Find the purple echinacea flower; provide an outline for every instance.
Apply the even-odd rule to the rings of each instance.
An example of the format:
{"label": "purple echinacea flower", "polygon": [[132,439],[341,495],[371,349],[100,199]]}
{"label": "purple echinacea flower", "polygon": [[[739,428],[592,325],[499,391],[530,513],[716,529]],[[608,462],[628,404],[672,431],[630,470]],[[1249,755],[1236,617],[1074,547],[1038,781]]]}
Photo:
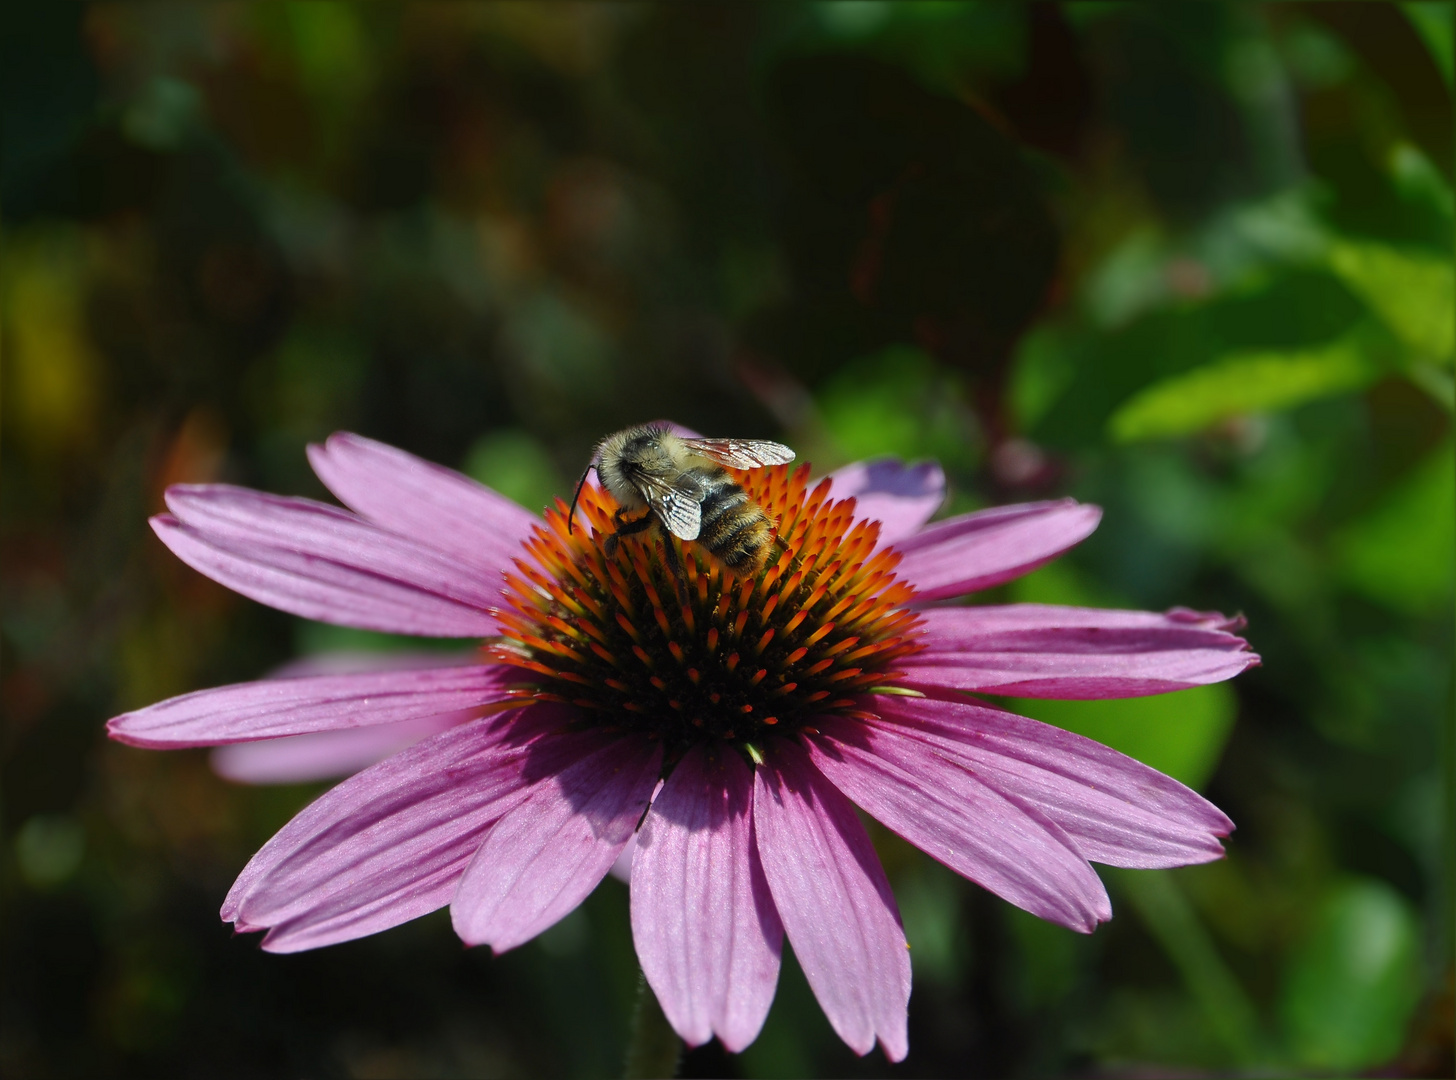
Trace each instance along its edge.
{"label": "purple echinacea flower", "polygon": [[[328,670],[192,693],[112,719],[111,737],[142,748],[263,745],[260,740],[351,738],[354,765],[403,745],[309,804],[252,858],[226,898],[221,915],[277,953],[303,950],[376,933],[448,904],[461,939],[502,951],[524,943],[573,910],[630,845],[631,923],[641,967],[674,1029],[692,1046],[713,1038],[739,1052],[759,1034],[775,991],[785,934],[834,1029],[854,1051],[904,1058],[911,962],[894,897],[855,806],[974,882],[1036,915],[1084,933],[1111,916],[1107,893],[1088,860],[1124,867],[1169,867],[1217,859],[1233,823],[1212,804],[1176,781],[1089,739],[977,702],[968,691],[1050,698],[1110,698],[1165,692],[1227,679],[1259,661],[1223,616],[1176,609],[1165,614],[1034,605],[935,606],[1030,572],[1091,534],[1101,511],[1069,500],[1008,506],[925,524],[942,502],[945,479],[936,465],[855,464],[809,487],[807,469],[782,466],[734,474],[777,525],[784,549],[754,577],[729,577],[682,544],[687,602],[681,602],[655,530],[604,550],[615,507],[606,492],[588,485],[576,513],[592,527],[568,532],[561,502],[539,518],[464,476],[356,435],[338,434],[309,452],[317,474],[349,510],[222,485],[172,487],[153,529],[189,565],[248,597],[306,618],[391,633],[484,640],[479,653],[441,665]],[[304,744],[302,775],[327,771],[327,743]]]}

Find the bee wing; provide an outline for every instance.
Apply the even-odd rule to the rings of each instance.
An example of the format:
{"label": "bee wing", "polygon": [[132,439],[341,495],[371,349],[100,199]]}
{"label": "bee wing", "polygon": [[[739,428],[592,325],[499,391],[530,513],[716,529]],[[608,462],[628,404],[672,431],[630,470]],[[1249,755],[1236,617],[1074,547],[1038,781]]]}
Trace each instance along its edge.
{"label": "bee wing", "polygon": [[674,485],[654,477],[636,477],[633,481],[651,509],[674,536],[687,541],[697,540],[701,525],[701,491],[689,480],[681,480]]}
{"label": "bee wing", "polygon": [[792,462],[795,458],[795,451],[777,442],[762,440],[715,438],[693,438],[682,440],[691,451],[726,467],[744,469],[750,469]]}

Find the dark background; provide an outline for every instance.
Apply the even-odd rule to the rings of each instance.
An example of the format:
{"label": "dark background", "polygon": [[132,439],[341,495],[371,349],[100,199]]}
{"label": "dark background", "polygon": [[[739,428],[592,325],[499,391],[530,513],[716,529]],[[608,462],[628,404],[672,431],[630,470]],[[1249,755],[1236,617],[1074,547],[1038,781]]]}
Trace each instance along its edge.
{"label": "dark background", "polygon": [[0,691],[4,703],[0,1067],[6,1076],[604,1076],[620,1071],[636,977],[623,886],[613,880],[542,939],[500,959],[462,949],[443,915],[318,953],[270,957],[217,920],[222,895],[249,855],[319,787],[237,787],[211,773],[205,753],[151,754],[106,742],[105,718],[175,693],[254,677],[299,654],[396,643],[291,619],[215,587],[168,555],[144,524],[169,482],[222,480],[323,498],[303,446],[345,427],[462,469],[533,507],[567,491],[598,435],[662,415],[714,434],[783,438],[823,470],[875,453],[945,462],[955,510],[1069,493],[1107,508],[1102,530],[1065,560],[983,598],[1243,611],[1264,666],[1229,684],[1134,702],[1015,704],[1112,744],[1201,788],[1238,822],[1225,862],[1165,873],[1105,872],[1118,916],[1088,939],[1034,920],[878,833],[915,953],[909,1060],[857,1059],[836,1040],[791,960],[762,1038],[737,1059],[711,1045],[685,1058],[684,1075],[1451,1075],[1452,337],[1452,4],[974,4],[872,1],[825,4],[12,4],[0,40],[3,88]]}

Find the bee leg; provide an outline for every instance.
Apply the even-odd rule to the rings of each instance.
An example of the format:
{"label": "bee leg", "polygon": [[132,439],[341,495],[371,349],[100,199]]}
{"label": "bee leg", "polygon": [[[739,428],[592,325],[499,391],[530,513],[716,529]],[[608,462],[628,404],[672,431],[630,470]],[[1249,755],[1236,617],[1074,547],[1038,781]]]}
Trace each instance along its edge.
{"label": "bee leg", "polygon": [[650,527],[656,519],[650,512],[642,518],[635,520],[626,520],[622,510],[618,509],[613,516],[617,527],[615,532],[607,535],[604,541],[604,552],[609,558],[615,555],[619,542],[619,537],[632,535]]}
{"label": "bee leg", "polygon": [[676,580],[677,595],[680,603],[686,605],[689,599],[687,580],[685,570],[671,537],[666,530],[660,530],[664,553],[664,560]]}
{"label": "bee leg", "polygon": [[797,567],[802,565],[799,556],[793,553],[788,544],[776,531],[772,536],[771,542],[776,554],[775,558],[780,558],[784,554],[790,554],[790,566]]}

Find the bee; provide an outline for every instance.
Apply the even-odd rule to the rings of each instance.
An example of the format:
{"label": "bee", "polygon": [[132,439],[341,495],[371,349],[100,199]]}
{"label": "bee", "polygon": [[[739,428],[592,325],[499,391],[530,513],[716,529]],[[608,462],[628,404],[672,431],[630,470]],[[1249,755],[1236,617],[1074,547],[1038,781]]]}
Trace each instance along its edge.
{"label": "bee", "polygon": [[[616,531],[605,538],[605,550],[610,557],[621,538],[655,526],[684,541],[696,541],[709,558],[734,575],[753,573],[764,567],[776,538],[767,515],[729,475],[724,467],[751,469],[792,462],[796,454],[788,447],[771,441],[715,438],[688,438],[676,435],[663,423],[631,427],[600,440],[576,488],[568,518],[568,533],[582,486],[593,468],[620,508],[615,512]],[[678,581],[679,596],[686,596],[685,573],[673,545],[664,537],[665,559]],[[626,514],[646,509],[644,516],[630,520]]]}

